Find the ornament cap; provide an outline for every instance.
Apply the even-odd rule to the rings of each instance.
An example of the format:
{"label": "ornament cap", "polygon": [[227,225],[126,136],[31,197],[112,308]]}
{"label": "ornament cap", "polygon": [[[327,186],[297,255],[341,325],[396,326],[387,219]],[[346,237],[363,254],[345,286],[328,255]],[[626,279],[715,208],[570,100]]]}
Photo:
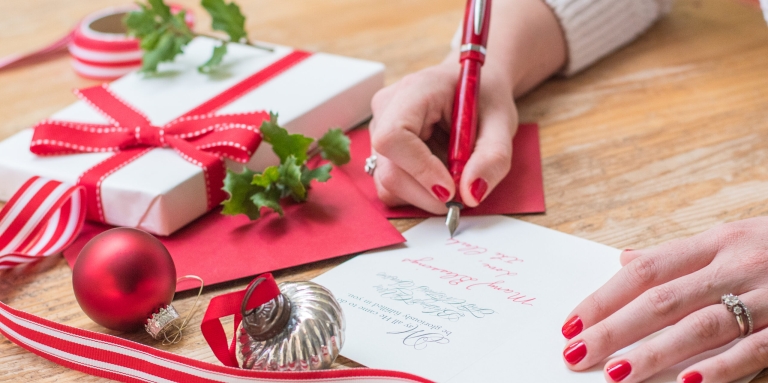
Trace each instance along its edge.
{"label": "ornament cap", "polygon": [[281,333],[286,326],[291,316],[292,306],[290,300],[282,293],[273,299],[251,310],[247,310],[247,304],[251,296],[264,278],[260,278],[250,285],[241,304],[241,314],[243,318],[243,324],[248,334],[254,339],[258,341],[264,341],[272,338]]}
{"label": "ornament cap", "polygon": [[180,318],[180,316],[172,305],[167,305],[161,308],[158,312],[152,314],[152,316],[146,321],[145,329],[153,338],[157,340],[163,337],[163,336]]}

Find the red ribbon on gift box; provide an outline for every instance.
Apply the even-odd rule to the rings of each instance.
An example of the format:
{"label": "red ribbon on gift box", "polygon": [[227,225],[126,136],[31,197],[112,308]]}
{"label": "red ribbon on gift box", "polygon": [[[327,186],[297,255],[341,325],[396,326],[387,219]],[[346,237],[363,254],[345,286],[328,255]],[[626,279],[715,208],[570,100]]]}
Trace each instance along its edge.
{"label": "red ribbon on gift box", "polygon": [[93,108],[105,116],[110,124],[96,124],[49,120],[42,121],[35,126],[30,150],[37,155],[61,155],[79,153],[115,152],[115,154],[91,168],[81,175],[77,183],[86,189],[87,219],[106,223],[101,199],[101,185],[108,176],[154,148],[172,148],[185,160],[203,169],[206,188],[207,205],[209,210],[227,198],[222,188],[226,172],[223,159],[228,158],[243,163],[248,161],[261,142],[259,128],[262,122],[269,119],[269,114],[263,111],[235,114],[213,114],[218,110],[250,91],[309,57],[310,52],[294,51],[164,126],[153,126],[147,117],[116,95],[105,85],[79,90],[75,93]]}

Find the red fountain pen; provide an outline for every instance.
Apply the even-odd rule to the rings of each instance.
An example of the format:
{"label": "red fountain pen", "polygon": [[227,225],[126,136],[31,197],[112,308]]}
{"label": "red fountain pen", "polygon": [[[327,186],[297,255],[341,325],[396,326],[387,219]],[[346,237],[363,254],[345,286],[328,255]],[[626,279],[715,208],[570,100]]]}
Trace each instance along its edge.
{"label": "red fountain pen", "polygon": [[465,15],[460,56],[461,70],[456,90],[453,108],[447,165],[456,186],[456,192],[453,200],[445,203],[449,210],[446,218],[446,222],[452,238],[459,225],[460,211],[464,207],[459,192],[459,186],[463,170],[474,148],[477,130],[478,118],[478,103],[481,68],[485,60],[487,39],[489,30],[491,0],[468,0]]}

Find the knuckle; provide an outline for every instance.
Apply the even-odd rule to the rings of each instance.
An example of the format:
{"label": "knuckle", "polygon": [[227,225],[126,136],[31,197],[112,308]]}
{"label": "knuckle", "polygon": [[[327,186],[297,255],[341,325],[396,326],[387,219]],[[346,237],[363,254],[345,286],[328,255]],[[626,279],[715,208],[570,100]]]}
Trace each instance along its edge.
{"label": "knuckle", "polygon": [[391,201],[391,194],[385,189],[378,187],[377,188],[377,195],[380,200],[386,204],[390,201]]}
{"label": "knuckle", "polygon": [[396,147],[398,140],[398,136],[397,132],[392,127],[378,126],[371,138],[371,144],[374,150],[375,151],[380,154],[385,154],[389,152]]}
{"label": "knuckle", "polygon": [[602,299],[596,294],[591,294],[587,300],[587,304],[591,307],[590,311],[598,315],[602,315],[605,311],[605,304]]}
{"label": "knuckle", "polygon": [[372,99],[371,104],[374,114],[377,114],[385,105],[387,100],[390,99],[391,87],[387,87],[376,92]]}
{"label": "knuckle", "polygon": [[750,227],[744,225],[740,222],[735,222],[718,226],[712,229],[716,238],[717,248],[721,249],[740,242],[749,235]]}
{"label": "knuckle", "polygon": [[404,76],[399,81],[399,86],[403,87],[407,87],[418,86],[421,84],[423,75],[422,72],[415,72]]}
{"label": "knuckle", "polygon": [[377,196],[385,205],[389,206],[393,206],[397,204],[397,199],[394,195],[381,185],[377,185]]}
{"label": "knuckle", "polygon": [[504,173],[508,172],[508,171],[511,166],[512,152],[510,146],[502,145],[496,145],[487,152],[487,158],[489,162],[493,164],[493,167],[501,170],[505,170]]}
{"label": "knuckle", "polygon": [[645,360],[647,365],[652,366],[664,365],[665,361],[668,357],[667,355],[656,347],[646,344],[642,351],[643,352],[643,356]]}
{"label": "knuckle", "polygon": [[431,178],[432,167],[427,165],[427,163],[422,163],[421,166],[414,167],[411,174],[415,179],[423,183],[427,178]]}
{"label": "knuckle", "polygon": [[397,189],[397,186],[402,182],[398,178],[394,171],[388,167],[380,166],[375,174],[379,182],[382,187],[388,194],[392,194],[391,191]]}
{"label": "knuckle", "polygon": [[675,311],[680,306],[680,300],[676,291],[670,287],[662,285],[651,289],[647,291],[647,299],[651,313],[660,317],[666,316]]}
{"label": "knuckle", "polygon": [[656,280],[659,273],[659,268],[658,259],[651,257],[640,257],[630,263],[627,268],[627,272],[631,281],[635,286],[642,287],[649,286]]}
{"label": "knuckle", "polygon": [[717,371],[720,376],[732,376],[734,371],[733,365],[722,357],[717,356],[712,360],[713,366],[713,371]]}
{"label": "knuckle", "polygon": [[602,321],[597,324],[594,327],[597,334],[597,339],[599,339],[602,344],[602,349],[611,349],[617,340],[616,336],[617,336],[616,332],[604,321]]}
{"label": "knuckle", "polygon": [[719,337],[723,331],[722,322],[718,315],[711,311],[701,311],[691,318],[692,322],[691,327],[694,334],[701,339],[707,339]]}

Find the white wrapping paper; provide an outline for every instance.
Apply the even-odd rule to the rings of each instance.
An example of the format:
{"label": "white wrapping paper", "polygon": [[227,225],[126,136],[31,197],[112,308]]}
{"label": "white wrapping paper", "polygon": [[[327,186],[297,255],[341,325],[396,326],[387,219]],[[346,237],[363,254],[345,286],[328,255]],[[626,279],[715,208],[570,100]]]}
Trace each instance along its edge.
{"label": "white wrapping paper", "polygon": [[[318,138],[331,127],[349,129],[371,116],[370,101],[374,93],[384,85],[384,66],[379,63],[320,53],[316,53],[221,109],[216,113],[232,113],[262,110],[279,113],[279,123],[291,132]],[[206,196],[202,169],[180,158],[172,149],[157,148],[109,176],[102,184],[102,199],[106,221],[117,226],[137,227],[158,235],[169,235],[206,212]],[[214,43],[211,39],[197,38],[175,62],[160,66],[161,74],[149,78],[137,73],[131,73],[111,84],[110,89],[146,115],[155,126],[160,126],[181,115],[291,52],[292,48],[275,46],[274,53],[232,43],[221,68],[212,75],[200,74],[195,68],[208,59]],[[105,153],[39,157],[28,151],[33,131],[28,129],[0,142],[0,200],[7,201],[26,180],[35,175],[73,183],[88,169],[111,155]],[[107,123],[104,117],[83,102],[79,101],[52,115],[51,119],[80,122]],[[247,166],[258,171],[278,161],[268,144],[262,143]]]}

